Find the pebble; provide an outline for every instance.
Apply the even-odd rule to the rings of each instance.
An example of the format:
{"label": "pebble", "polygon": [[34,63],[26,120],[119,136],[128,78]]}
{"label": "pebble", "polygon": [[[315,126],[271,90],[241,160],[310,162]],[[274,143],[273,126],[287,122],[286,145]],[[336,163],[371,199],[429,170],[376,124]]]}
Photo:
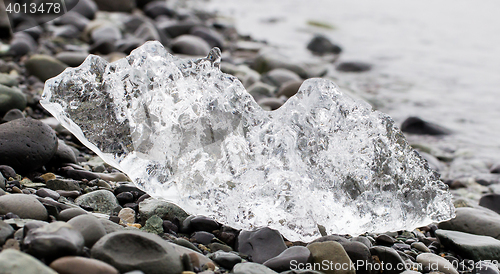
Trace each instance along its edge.
{"label": "pebble", "polygon": [[139,270],[145,273],[164,273],[166,269],[173,274],[179,274],[183,271],[181,260],[179,255],[174,249],[173,245],[160,238],[159,236],[140,231],[124,230],[108,234],[100,239],[91,249],[91,257],[105,262],[113,266],[120,272],[126,272],[134,270]]}
{"label": "pebble", "polygon": [[357,62],[354,61],[350,62],[343,62],[339,63],[336,67],[336,70],[343,72],[353,72],[357,73],[369,71],[370,70],[372,66],[369,64],[361,62]]}
{"label": "pebble", "polygon": [[53,270],[32,256],[20,251],[13,249],[7,249],[0,252],[0,273],[19,274],[57,274],[57,272]]}
{"label": "pebble", "polygon": [[76,164],[77,162],[77,158],[73,149],[69,146],[62,140],[58,139],[58,147],[56,152],[52,158],[51,160],[51,164],[55,166],[59,166],[63,164],[70,163]]}
{"label": "pebble", "polygon": [[174,204],[162,199],[148,198],[143,201],[139,203],[139,212],[142,218],[147,219],[154,215],[158,215],[162,219],[171,221],[175,224],[176,223],[182,223],[189,215],[181,208]]}
{"label": "pebble", "polygon": [[456,217],[450,220],[443,222],[439,223],[438,226],[441,229],[465,232],[478,235],[490,236],[500,240],[500,215],[490,211],[474,208],[469,208],[461,207],[456,209],[455,213]]}
{"label": "pebble", "polygon": [[147,219],[147,220],[143,228],[142,229],[147,232],[154,234],[160,235],[164,233],[163,226],[163,220],[159,217],[156,215],[154,215]]}
{"label": "pebble", "polygon": [[190,34],[201,38],[207,42],[209,44],[210,48],[215,47],[217,47],[222,50],[220,51],[224,50],[224,39],[219,33],[212,29],[204,26],[195,26],[190,30]]}
{"label": "pebble", "polygon": [[0,173],[2,173],[3,177],[9,179],[7,178],[12,178],[16,177],[16,172],[11,166],[5,165],[0,165]]}
{"label": "pebble", "polygon": [[381,245],[391,247],[394,243],[394,239],[391,237],[385,234],[381,234],[376,237],[375,240],[378,245]]}
{"label": "pebble", "polygon": [[309,43],[308,42],[307,49],[309,50],[313,53],[318,55],[333,54],[340,54],[342,50],[338,45],[332,43],[326,36],[322,35],[315,35]]}
{"label": "pebble", "polygon": [[293,246],[288,248],[281,253],[277,256],[266,261],[262,264],[277,272],[281,272],[286,271],[291,269],[293,260],[297,266],[299,263],[304,265],[312,261],[312,256],[310,251],[308,248],[301,246]]}
{"label": "pebble", "polygon": [[95,2],[91,0],[79,0],[77,5],[72,9],[71,8],[71,12],[76,12],[91,20],[94,19],[95,15],[98,10],[98,8]]}
{"label": "pebble", "polygon": [[59,53],[55,55],[55,58],[61,62],[71,67],[76,67],[81,65],[85,60],[88,56],[88,52],[70,52],[66,51],[64,52],[59,52]]}
{"label": "pebble", "polygon": [[12,109],[6,112],[2,119],[3,122],[8,122],[18,119],[26,118],[25,117],[22,111],[16,108]]}
{"label": "pebble", "polygon": [[255,263],[250,262],[246,262],[244,263],[240,263],[236,264],[233,268],[233,272],[231,273],[238,274],[276,274],[278,273],[274,271],[263,265]]}
{"label": "pebble", "polygon": [[436,136],[441,135],[446,135],[452,132],[436,124],[425,121],[418,117],[409,117],[402,123],[401,127],[401,131],[414,134],[421,135],[432,135]]}
{"label": "pebble", "polygon": [[106,190],[96,190],[80,196],[74,200],[76,204],[82,206],[86,206],[92,208],[96,212],[107,214],[111,214],[115,209],[120,207],[119,203],[113,193],[113,192]]}
{"label": "pebble", "polygon": [[[349,257],[344,249],[340,243],[333,241],[326,241],[322,242],[314,242],[307,245],[307,247],[310,251],[312,256],[312,262],[322,264],[327,261],[328,266],[337,264],[350,266],[352,263]],[[328,267],[321,270],[326,274],[340,273],[349,274],[354,274],[356,273],[354,268],[349,267],[336,270],[335,267]]]}
{"label": "pebble", "polygon": [[197,22],[188,21],[176,22],[169,21],[165,21],[157,24],[159,31],[163,33],[169,37],[174,38],[178,37],[182,35],[186,35],[189,34],[192,28],[199,25],[199,23]]}
{"label": "pebble", "polygon": [[500,257],[500,241],[490,236],[481,236],[462,232],[439,229],[436,234],[442,245],[449,249],[454,251],[462,257],[477,261],[482,260],[498,260]]}
{"label": "pebble", "polygon": [[248,255],[253,262],[262,263],[272,258],[277,256],[286,249],[286,246],[282,236],[278,231],[267,227],[266,227],[253,231],[241,231],[238,237],[238,252]]}
{"label": "pebble", "polygon": [[3,246],[7,240],[8,239],[12,237],[13,237],[15,230],[8,224],[0,220],[0,246]]}
{"label": "pebble", "polygon": [[299,75],[298,75],[294,72],[287,69],[281,68],[277,68],[262,74],[261,79],[262,82],[268,84],[275,86],[279,88],[280,87],[285,83],[291,81],[300,81],[302,80]]}
{"label": "pebble", "polygon": [[120,12],[131,12],[135,7],[135,0],[94,0],[94,1],[97,5],[99,11]]}
{"label": "pebble", "polygon": [[357,236],[359,237],[355,237],[350,240],[353,241],[354,241],[362,243],[369,248],[372,247],[372,243],[367,237],[361,236]]}
{"label": "pebble", "polygon": [[271,110],[275,110],[281,107],[284,103],[284,102],[282,99],[270,97],[268,98],[264,98],[260,99],[257,103],[264,109]]}
{"label": "pebble", "polygon": [[30,74],[35,76],[39,78],[40,80],[44,82],[48,79],[54,77],[63,72],[67,65],[63,63],[51,56],[39,54],[35,54],[30,57],[25,63],[26,68]]}
{"label": "pebble", "polygon": [[115,232],[120,231],[124,229],[124,227],[114,222],[107,219],[105,219],[99,218],[99,220],[103,226],[106,232],[106,234],[109,234]]}
{"label": "pebble", "polygon": [[500,194],[488,194],[482,196],[479,201],[479,205],[485,207],[494,211],[500,214]]}
{"label": "pebble", "polygon": [[201,38],[193,35],[185,34],[186,35],[181,35],[173,39],[170,45],[170,47],[174,53],[197,56],[207,56],[211,48],[207,42]]}
{"label": "pebble", "polygon": [[69,179],[51,179],[47,181],[46,182],[46,187],[53,190],[76,191],[80,191],[80,186],[78,181]]}
{"label": "pebble", "polygon": [[223,267],[226,269],[231,270],[236,264],[241,263],[242,259],[237,255],[233,253],[221,251],[217,251],[211,254],[210,254],[209,258],[213,260],[214,262]]}
{"label": "pebble", "polygon": [[79,207],[73,207],[75,208],[70,208],[62,210],[58,215],[58,220],[67,222],[68,221],[77,216],[85,214],[88,214],[88,212],[84,210]]}
{"label": "pebble", "polygon": [[282,84],[278,90],[276,95],[277,97],[284,96],[288,97],[289,98],[295,95],[299,90],[303,82],[302,80],[290,80],[292,81],[288,81]]}
{"label": "pebble", "polygon": [[79,31],[84,31],[90,20],[81,14],[73,11],[69,11],[62,16],[54,20],[54,24],[59,25],[70,25],[74,27]]}
{"label": "pebble", "polygon": [[60,274],[88,274],[92,273],[99,274],[119,274],[118,270],[112,266],[104,262],[95,259],[75,256],[65,256],[54,261],[48,266]]}
{"label": "pebble", "polygon": [[73,228],[81,233],[85,241],[85,246],[90,248],[102,237],[107,234],[106,233],[105,229],[101,222],[97,218],[90,214],[82,214],[70,219],[67,223],[71,225]]}
{"label": "pebble", "polygon": [[152,1],[145,5],[143,10],[146,15],[151,18],[154,19],[159,16],[163,15],[169,17],[175,16],[175,12],[170,8],[168,6],[165,1]]}
{"label": "pebble", "polygon": [[421,242],[415,242],[411,244],[411,247],[420,251],[424,252],[429,253],[431,252],[429,248],[424,244]]}
{"label": "pebble", "polygon": [[311,243],[322,242],[333,241],[341,243],[343,242],[347,242],[349,241],[345,238],[341,236],[337,235],[326,235],[328,236],[323,236],[312,241]]}
{"label": "pebble", "polygon": [[124,208],[119,211],[118,216],[121,219],[125,222],[128,223],[135,223],[135,212],[133,209],[129,208]]}
{"label": "pebble", "polygon": [[385,273],[392,274],[399,274],[400,271],[398,271],[398,265],[400,266],[404,265],[404,261],[398,253],[398,252],[391,248],[384,246],[375,246],[370,248],[370,252],[373,256],[377,256],[378,259],[386,265],[391,265],[393,269],[386,269]]}
{"label": "pebble", "polygon": [[0,84],[0,95],[2,99],[0,101],[0,115],[2,116],[6,114],[9,110],[16,109],[23,110],[26,108],[27,104],[26,96],[17,88],[10,87]]}
{"label": "pebble", "polygon": [[26,55],[35,51],[37,47],[38,46],[36,41],[30,35],[25,33],[26,32],[18,32],[16,33],[15,33],[13,38],[10,43],[9,54],[15,56],[22,56]]}
{"label": "pebble", "polygon": [[94,43],[98,43],[104,41],[109,42],[113,44],[114,43],[122,38],[122,34],[118,28],[112,25],[108,24],[104,24],[103,26],[93,29],[91,33],[91,39]]}
{"label": "pebble", "polygon": [[35,194],[40,197],[44,198],[45,197],[49,197],[56,201],[59,199],[60,195],[60,194],[53,190],[46,188],[41,188],[37,190],[36,190]]}
{"label": "pebble", "polygon": [[450,262],[446,259],[442,257],[432,253],[423,253],[419,255],[418,255],[416,259],[417,262],[422,264],[423,267],[427,267],[428,268],[432,271],[438,271],[447,274],[459,274],[459,273]]}
{"label": "pebble", "polygon": [[57,150],[57,140],[56,133],[47,125],[37,120],[29,118],[24,118],[11,121],[0,125],[0,158],[0,164],[7,164],[19,172],[27,172],[35,170],[41,167],[51,159]]}
{"label": "pebble", "polygon": [[[349,257],[351,261],[357,265],[356,272],[358,274],[370,274],[370,269],[368,265],[371,261],[371,254],[369,248],[364,244],[360,242],[356,241],[352,241],[348,242],[340,242],[340,243],[346,252]],[[360,265],[360,262],[363,262],[363,265]]]}
{"label": "pebble", "polygon": [[0,196],[0,215],[7,214],[5,213],[11,212],[17,215],[21,218],[26,219],[43,220],[43,221],[47,220],[48,216],[47,211],[43,205],[34,196],[22,194],[13,194],[7,195]]}
{"label": "pebble", "polygon": [[291,61],[286,57],[276,53],[270,52],[263,52],[256,57],[252,65],[252,68],[260,73],[265,73],[274,69],[281,68],[287,69],[294,72],[304,79],[308,78],[308,74],[306,70],[301,66]]}
{"label": "pebble", "polygon": [[134,195],[130,192],[123,192],[116,195],[116,197],[121,206],[127,203],[132,203],[134,200]]}
{"label": "pebble", "polygon": [[38,228],[32,229],[29,230],[23,241],[23,250],[28,253],[39,259],[49,263],[56,259],[64,256],[79,255],[83,253],[84,243],[84,239],[80,232],[76,230],[70,225],[63,222],[57,221]]}
{"label": "pebble", "polygon": [[9,75],[10,74],[0,73],[0,84],[1,84],[8,87],[18,86],[19,84],[18,77]]}
{"label": "pebble", "polygon": [[[187,226],[187,230],[190,231],[202,231],[211,232],[220,228],[220,224],[218,223],[212,218],[200,215],[199,215],[190,219]],[[184,224],[186,221],[183,224],[184,227]]]}

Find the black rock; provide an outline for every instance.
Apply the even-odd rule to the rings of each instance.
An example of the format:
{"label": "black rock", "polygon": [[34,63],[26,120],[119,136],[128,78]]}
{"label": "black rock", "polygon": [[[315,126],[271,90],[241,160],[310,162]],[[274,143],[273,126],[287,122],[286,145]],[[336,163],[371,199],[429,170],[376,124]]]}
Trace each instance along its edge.
{"label": "black rock", "polygon": [[82,64],[84,60],[90,55],[86,52],[81,52],[65,51],[57,54],[55,55],[56,59],[64,63],[69,66],[74,67],[76,67]]}
{"label": "black rock", "polygon": [[7,179],[11,177],[14,178],[16,176],[16,172],[15,171],[11,166],[5,165],[0,165],[0,173]]}
{"label": "black rock", "polygon": [[249,256],[252,261],[261,264],[270,259],[277,256],[286,249],[286,246],[282,236],[278,231],[267,227],[266,227],[253,231],[241,231],[238,237],[238,244],[237,244],[239,252]]}
{"label": "black rock", "polygon": [[236,264],[241,263],[242,259],[237,255],[233,253],[221,251],[218,251],[213,253],[208,257],[211,259],[216,263],[226,269],[231,270]]}
{"label": "black rock", "polygon": [[348,242],[348,240],[344,237],[337,235],[326,235],[328,236],[323,236],[319,238],[312,241],[311,243],[320,242],[333,241],[341,243],[344,242]]}
{"label": "black rock", "polygon": [[206,56],[209,52],[211,48],[207,42],[201,38],[197,36],[187,34],[179,36],[172,40],[170,47],[173,52],[187,55],[202,56]]}
{"label": "black rock", "polygon": [[215,236],[211,233],[203,231],[199,231],[192,234],[191,237],[195,241],[204,245],[207,245],[211,243],[214,238],[215,240]]}
{"label": "black rock", "polygon": [[189,224],[188,230],[191,231],[199,231],[214,232],[212,231],[217,230],[220,228],[220,224],[213,219],[209,217],[199,215],[190,219]]}
{"label": "black rock", "polygon": [[88,24],[90,22],[88,18],[87,18],[81,14],[76,12],[71,11],[58,18],[53,21],[55,25],[70,25],[76,27],[77,30],[82,31],[83,31]]}
{"label": "black rock", "polygon": [[279,255],[264,262],[263,265],[267,266],[277,272],[281,272],[285,271],[290,270],[293,264],[290,261],[294,260],[298,266],[300,264],[304,265],[311,262],[312,258],[311,253],[308,248],[301,246],[294,246],[285,250]]}
{"label": "black rock", "polygon": [[402,271],[398,269],[397,265],[401,266],[405,264],[403,260],[397,252],[397,251],[389,247],[383,246],[375,246],[369,249],[372,256],[377,256],[380,261],[384,263],[384,265],[389,265],[393,266],[392,269],[388,269],[384,270],[384,273],[393,274],[398,274]]}
{"label": "black rock", "polygon": [[34,52],[38,46],[36,41],[29,35],[23,32],[19,32],[14,35],[14,37],[10,44],[9,54],[15,56],[23,56],[31,52]]}
{"label": "black rock", "polygon": [[201,24],[194,22],[187,21],[185,22],[176,22],[174,23],[170,21],[165,21],[167,22],[161,22],[157,24],[157,27],[159,31],[167,35],[168,37],[175,38],[182,35],[189,34],[192,28]]}
{"label": "black rock", "polygon": [[494,165],[490,170],[491,173],[496,173],[496,174],[500,173],[500,164],[496,164],[498,165]]}
{"label": "black rock", "polygon": [[156,235],[140,231],[135,231],[125,230],[111,233],[101,238],[91,249],[91,256],[96,259],[103,261],[113,266],[122,273],[135,270],[139,270],[145,273],[165,273],[166,269],[170,273],[180,274],[183,270],[181,261],[181,257],[174,249],[173,245]]}
{"label": "black rock", "polygon": [[134,195],[130,192],[123,192],[116,195],[116,197],[121,206],[122,205],[129,203],[132,203],[134,200]]}
{"label": "black rock", "polygon": [[[369,262],[371,264],[371,254],[369,248],[364,244],[360,242],[356,241],[349,242],[341,242],[341,244],[348,255],[351,261],[357,265],[356,272],[358,274],[370,274]],[[359,263],[363,261],[363,264]]]}
{"label": "black rock", "polygon": [[135,0],[94,0],[94,1],[97,5],[99,9],[99,11],[120,12],[131,12],[135,7]]}
{"label": "black rock", "polygon": [[[91,20],[94,19],[95,15],[98,10],[98,8],[95,2],[91,0],[79,0],[78,1],[77,5],[72,9],[70,11],[78,13]],[[77,1],[77,0],[71,0],[73,1]]]}
{"label": "black rock", "polygon": [[111,41],[102,40],[97,42],[93,43],[89,49],[89,52],[93,54],[102,54],[104,55],[109,54],[115,51],[116,49],[115,43]]}
{"label": "black rock", "polygon": [[50,162],[50,165],[59,167],[63,164],[70,163],[76,164],[77,163],[77,159],[75,153],[72,148],[68,146],[65,142],[59,139],[58,142],[58,147],[56,152],[52,158]]}
{"label": "black rock", "polygon": [[165,232],[172,232],[176,233],[178,232],[178,228],[175,224],[170,221],[166,220],[164,220],[163,223],[163,228]]}
{"label": "black rock", "polygon": [[482,196],[479,201],[479,205],[490,209],[500,214],[500,194],[488,194],[483,196]]}
{"label": "black rock", "polygon": [[[120,182],[118,186],[114,189],[114,193],[117,197],[120,193],[127,192],[134,193],[134,191],[137,192],[139,197],[143,196],[148,194],[144,192],[144,191],[136,187],[136,186],[129,182]],[[144,197],[141,201],[148,198],[150,198],[146,196],[144,196]],[[140,201],[136,201],[139,203]],[[138,197],[133,197],[136,198]]]}
{"label": "black rock", "polygon": [[353,61],[354,62],[343,62],[337,65],[336,68],[338,71],[347,72],[363,72],[368,71],[370,70],[372,66],[369,64],[361,62],[357,62]]}
{"label": "black rock", "polygon": [[205,40],[210,46],[211,47],[217,47],[222,50],[224,50],[224,38],[216,31],[207,27],[203,26],[195,26],[190,30],[190,34],[193,35],[197,36]]}
{"label": "black rock", "polygon": [[403,123],[400,129],[404,132],[415,134],[424,135],[446,135],[452,132],[434,123],[427,122],[417,117],[408,117]]}
{"label": "black rock", "polygon": [[385,234],[380,234],[382,235],[378,235],[375,239],[377,244],[380,245],[391,247],[394,243],[394,239],[391,237]]}
{"label": "black rock", "polygon": [[145,14],[149,17],[154,19],[160,15],[164,15],[168,17],[172,17],[175,15],[175,11],[168,7],[165,1],[153,1],[151,2],[150,2],[145,5],[143,10]]}
{"label": "black rock", "polygon": [[315,54],[319,55],[330,54],[337,54],[341,53],[342,49],[337,45],[333,44],[328,38],[322,35],[317,35],[308,43],[307,48],[308,49]]}
{"label": "black rock", "polygon": [[[100,179],[99,175],[89,171],[83,170],[78,170],[74,169],[71,167],[65,167],[60,169],[61,173],[66,177],[77,180],[80,180],[85,179],[90,181],[96,179]],[[67,189],[65,190],[69,190],[71,189]]]}
{"label": "black rock", "polygon": [[38,228],[29,230],[23,242],[22,247],[25,252],[47,263],[49,263],[58,258],[65,256],[75,256],[83,254],[84,239],[81,233],[71,227],[70,225],[63,222],[55,222]]}

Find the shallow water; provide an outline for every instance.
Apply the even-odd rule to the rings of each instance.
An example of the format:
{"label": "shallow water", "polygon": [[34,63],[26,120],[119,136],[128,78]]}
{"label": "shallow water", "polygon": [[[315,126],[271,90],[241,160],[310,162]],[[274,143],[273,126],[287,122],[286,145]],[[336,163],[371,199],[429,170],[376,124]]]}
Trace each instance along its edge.
{"label": "shallow water", "polygon": [[[328,76],[334,79],[341,88],[350,90],[365,98],[382,111],[390,114],[399,125],[409,116],[418,116],[425,120],[439,124],[454,131],[453,135],[442,138],[431,138],[409,137],[410,141],[432,147],[436,155],[448,154],[456,159],[447,171],[441,171],[444,177],[451,178],[486,173],[491,165],[500,162],[500,107],[497,99],[500,92],[500,17],[496,15],[500,7],[500,2],[491,0],[473,1],[442,0],[438,1],[362,0],[349,1],[331,0],[295,0],[287,1],[275,0],[234,1],[212,0],[204,4],[207,8],[233,20],[239,32],[250,35],[255,39],[266,41],[291,57],[301,61],[312,58],[305,47],[315,33],[325,34],[344,49],[338,61],[361,61],[373,64],[372,71],[360,74],[340,73],[331,68]],[[330,25],[333,29],[314,27],[307,23],[312,20]]]}

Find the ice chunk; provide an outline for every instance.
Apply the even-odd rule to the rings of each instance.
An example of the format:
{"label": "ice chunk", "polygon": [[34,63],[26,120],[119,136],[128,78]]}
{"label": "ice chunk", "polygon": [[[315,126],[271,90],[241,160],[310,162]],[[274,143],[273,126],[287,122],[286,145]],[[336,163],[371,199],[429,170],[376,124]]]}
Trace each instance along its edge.
{"label": "ice chunk", "polygon": [[311,240],[319,235],[318,225],[323,225],[328,233],[348,233],[353,235],[368,232],[408,229],[451,218],[454,214],[450,193],[424,160],[409,146],[401,132],[388,115],[375,111],[366,103],[342,94],[332,81],[318,79],[306,80],[298,92],[280,108],[271,112],[261,109],[236,78],[219,71],[220,52],[215,48],[206,59],[182,60],[171,55],[157,42],[148,42],[123,59],[110,64],[98,56],[90,56],[79,68],[71,68],[46,83],[41,104],[81,141],[111,165],[123,171],[140,187],[152,195],[170,200],[191,213],[208,215],[225,224],[244,229],[267,226],[277,229],[290,240]]}

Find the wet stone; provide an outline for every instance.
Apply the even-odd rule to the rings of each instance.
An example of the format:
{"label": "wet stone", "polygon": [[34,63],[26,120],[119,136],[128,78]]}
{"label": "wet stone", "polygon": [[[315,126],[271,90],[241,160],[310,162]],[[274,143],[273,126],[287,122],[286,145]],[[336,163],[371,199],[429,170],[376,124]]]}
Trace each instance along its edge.
{"label": "wet stone", "polygon": [[278,273],[274,271],[263,265],[255,263],[250,262],[246,262],[244,263],[239,263],[234,266],[233,271],[234,274],[276,274]]}
{"label": "wet stone", "polygon": [[164,233],[163,226],[163,220],[159,217],[157,215],[153,215],[147,220],[144,227],[143,226],[143,230],[150,233],[159,235]]}
{"label": "wet stone", "polygon": [[80,205],[86,206],[92,208],[96,212],[107,214],[111,214],[114,210],[120,206],[114,195],[111,191],[105,190],[98,190],[82,195],[75,199],[75,204]]}
{"label": "wet stone", "polygon": [[435,232],[442,245],[451,250],[453,250],[462,257],[477,261],[482,260],[495,260],[500,258],[500,240],[487,236],[481,236],[462,232],[445,230],[440,229]]}
{"label": "wet stone", "polygon": [[71,225],[73,228],[81,233],[85,241],[85,246],[90,248],[102,237],[107,234],[104,227],[100,221],[95,217],[90,214],[83,214],[75,217],[68,221],[67,223]]}
{"label": "wet stone", "polygon": [[198,231],[194,233],[193,233],[191,237],[193,239],[197,242],[203,244],[203,245],[207,245],[211,243],[214,238],[215,240],[215,236],[211,233],[203,231]]}
{"label": "wet stone", "polygon": [[405,120],[401,126],[401,130],[404,132],[421,135],[446,135],[452,133],[447,129],[443,127],[433,123],[425,121],[418,117],[410,117]]}
{"label": "wet stone", "polygon": [[221,251],[218,251],[213,253],[208,257],[211,259],[216,263],[222,267],[226,269],[231,270],[236,264],[241,263],[242,259],[237,255],[233,253]]}
{"label": "wet stone", "polygon": [[288,248],[281,253],[277,256],[266,261],[262,264],[277,272],[282,272],[291,269],[293,263],[290,262],[294,261],[297,265],[302,264],[304,265],[311,262],[312,258],[311,253],[308,248],[301,246],[293,246]]}
{"label": "wet stone", "polygon": [[103,274],[119,274],[118,270],[112,266],[104,262],[95,259],[82,257],[70,256],[66,256],[53,261],[50,265],[50,267],[59,273],[76,274],[96,273]]}
{"label": "wet stone", "polygon": [[58,220],[67,222],[68,221],[73,218],[80,215],[87,214],[88,214],[88,212],[78,207],[74,207],[76,208],[70,208],[62,210],[58,215]]}
{"label": "wet stone", "polygon": [[[311,243],[306,247],[310,250],[312,257],[312,263],[320,263],[327,262],[330,266],[333,262],[334,266],[337,263],[351,265],[351,261],[346,252],[340,243],[332,241],[327,241],[323,242],[319,242]],[[355,274],[355,270],[349,268],[336,271],[335,268],[324,269],[323,272],[326,274],[342,273]]]}
{"label": "wet stone", "polygon": [[198,215],[191,219],[190,220],[188,230],[197,231],[202,231],[211,232],[215,230],[219,230],[220,224],[218,223],[212,218],[200,215]]}
{"label": "wet stone", "polygon": [[22,274],[20,273],[47,274],[57,274],[57,272],[53,270],[32,256],[20,251],[13,249],[7,249],[0,252],[0,264],[2,273],[11,273],[13,274],[17,273]]}
{"label": "wet stone", "polygon": [[263,263],[268,260],[277,256],[287,248],[285,244],[283,238],[279,232],[267,227],[266,227],[253,231],[241,231],[238,237],[238,252],[242,253],[249,256],[253,262],[259,263]]}
{"label": "wet stone", "polygon": [[375,238],[376,242],[378,245],[382,245],[390,247],[394,244],[394,239],[391,237],[385,234],[381,234]]}
{"label": "wet stone", "polygon": [[80,187],[79,182],[74,180],[68,179],[51,179],[46,182],[46,187],[52,190],[76,191],[80,191]]}
{"label": "wet stone", "polygon": [[0,220],[0,246],[3,246],[6,241],[13,236],[15,231],[14,230],[10,225]]}
{"label": "wet stone", "polygon": [[15,214],[24,219],[47,220],[48,216],[47,211],[43,204],[38,201],[34,196],[22,194],[12,194],[10,195],[6,195],[0,196],[0,215],[2,215],[10,212]]}

